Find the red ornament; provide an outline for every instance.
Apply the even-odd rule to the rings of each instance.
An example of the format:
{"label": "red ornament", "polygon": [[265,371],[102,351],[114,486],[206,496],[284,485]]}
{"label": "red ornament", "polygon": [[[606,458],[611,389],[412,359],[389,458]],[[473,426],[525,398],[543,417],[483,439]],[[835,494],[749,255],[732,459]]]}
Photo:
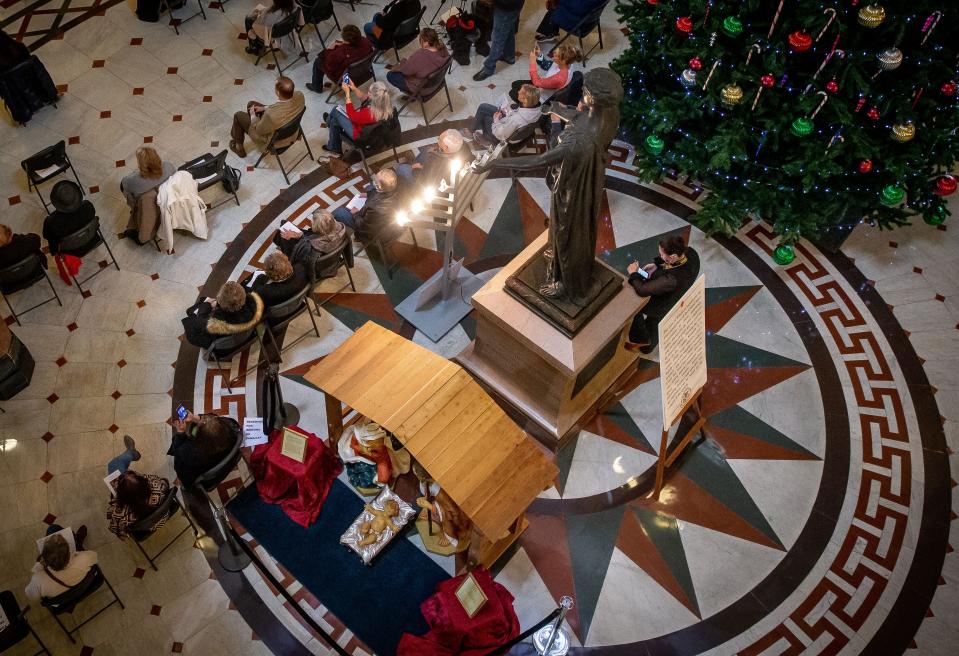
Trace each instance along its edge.
{"label": "red ornament", "polygon": [[934,193],[940,196],[947,196],[956,192],[957,188],[957,180],[952,174],[946,174],[941,176],[937,179],[933,193]]}
{"label": "red ornament", "polygon": [[774,86],[775,82],[775,78],[770,74],[764,74],[760,79],[761,85],[765,88],[770,88]]}
{"label": "red ornament", "polygon": [[875,121],[879,120],[880,116],[879,111],[877,107],[871,107],[866,114],[869,119]]}
{"label": "red ornament", "polygon": [[807,50],[812,46],[813,40],[811,36],[803,31],[795,31],[789,35],[788,42],[792,50],[796,52],[803,52]]}
{"label": "red ornament", "polygon": [[647,0],[647,4],[654,6],[658,4],[658,0]]}
{"label": "red ornament", "polygon": [[687,35],[691,33],[693,28],[693,22],[690,16],[685,16],[677,19],[675,24],[678,31],[683,34]]}
{"label": "red ornament", "polygon": [[702,64],[701,60],[697,57],[693,57],[693,58],[689,60],[689,67],[694,70],[697,71],[702,68]]}
{"label": "red ornament", "polygon": [[868,159],[864,159],[859,162],[858,169],[860,173],[866,174],[872,171],[873,163]]}
{"label": "red ornament", "polygon": [[838,84],[835,79],[833,79],[826,83],[825,88],[828,92],[832,93],[836,93],[840,90]]}
{"label": "red ornament", "polygon": [[940,88],[940,92],[943,96],[947,97],[951,97],[956,94],[957,86],[956,82],[952,81],[949,81],[942,84]]}

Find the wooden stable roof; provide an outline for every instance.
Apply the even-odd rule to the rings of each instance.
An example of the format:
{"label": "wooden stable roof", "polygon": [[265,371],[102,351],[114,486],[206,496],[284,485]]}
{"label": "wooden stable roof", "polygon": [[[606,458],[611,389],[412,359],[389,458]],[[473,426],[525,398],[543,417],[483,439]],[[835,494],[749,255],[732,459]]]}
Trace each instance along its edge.
{"label": "wooden stable roof", "polygon": [[478,530],[491,541],[500,538],[542,490],[552,483],[558,471],[555,465],[460,366],[374,323],[368,322],[306,374],[307,381],[392,432],[471,519]]}

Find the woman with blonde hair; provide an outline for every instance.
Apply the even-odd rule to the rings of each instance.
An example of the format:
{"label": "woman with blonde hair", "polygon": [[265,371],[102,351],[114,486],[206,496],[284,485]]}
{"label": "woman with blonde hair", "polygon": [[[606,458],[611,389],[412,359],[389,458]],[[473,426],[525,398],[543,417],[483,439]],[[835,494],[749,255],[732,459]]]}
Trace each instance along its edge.
{"label": "woman with blonde hair", "polygon": [[538,45],[529,53],[529,71],[531,79],[515,81],[512,86],[509,96],[516,102],[519,90],[524,84],[531,84],[540,89],[540,100],[545,103],[554,93],[567,85],[571,79],[574,71],[582,69],[583,56],[579,47],[569,43],[562,43],[550,52],[549,58],[552,62],[544,75],[539,75],[539,59],[541,52]]}
{"label": "woman with blonde hair", "polygon": [[201,348],[209,348],[215,338],[238,333],[254,328],[262,318],[264,310],[263,300],[254,292],[247,293],[245,287],[234,281],[228,281],[222,285],[215,298],[204,298],[186,310],[186,317],[182,320],[187,341],[192,344]]}
{"label": "woman with blonde hair", "polygon": [[[364,127],[391,118],[394,110],[389,90],[384,83],[377,81],[370,85],[368,95],[361,91],[351,82],[342,84],[346,99],[345,109],[338,107],[323,116],[329,127],[329,139],[322,149],[342,156],[342,134],[349,134],[355,141]],[[352,98],[355,93],[361,104],[359,108],[355,107]]]}
{"label": "woman with blonde hair", "polygon": [[138,170],[125,176],[120,183],[121,190],[131,210],[130,217],[126,228],[120,236],[133,238],[138,244],[143,244],[153,238],[159,223],[159,210],[156,203],[156,190],[177,171],[173,164],[161,160],[156,150],[149,146],[141,146],[136,152]]}

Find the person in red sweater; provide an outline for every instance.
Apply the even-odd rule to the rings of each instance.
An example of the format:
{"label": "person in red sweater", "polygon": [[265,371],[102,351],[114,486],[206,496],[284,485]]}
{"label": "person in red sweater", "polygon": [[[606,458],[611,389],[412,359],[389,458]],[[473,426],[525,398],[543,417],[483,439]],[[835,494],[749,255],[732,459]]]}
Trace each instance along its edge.
{"label": "person in red sweater", "polygon": [[[388,119],[393,115],[392,99],[385,83],[377,81],[370,85],[368,95],[359,90],[352,82],[342,85],[346,98],[345,108],[338,107],[323,116],[329,127],[329,139],[322,149],[342,156],[342,134],[350,134],[352,139],[356,139],[364,126]],[[353,94],[361,103],[358,107],[353,104]],[[369,103],[363,103],[368,99]]]}
{"label": "person in red sweater", "polygon": [[514,81],[509,95],[515,101],[518,97],[518,91],[525,84],[532,84],[541,90],[540,96],[543,103],[554,93],[567,85],[575,68],[579,67],[583,58],[581,50],[577,46],[567,43],[562,43],[550,52],[551,65],[544,75],[541,75],[538,60],[541,54],[538,45],[529,53],[529,71],[531,79]]}
{"label": "person in red sweater", "polygon": [[419,91],[428,76],[434,72],[445,63],[449,56],[447,49],[440,39],[436,31],[431,28],[424,28],[420,30],[419,39],[420,49],[409,57],[401,61],[398,68],[387,73],[387,81],[404,93],[413,94]]}
{"label": "person in red sweater", "polygon": [[339,83],[350,65],[368,56],[372,51],[372,45],[356,25],[347,25],[342,28],[341,39],[336,41],[331,47],[320,52],[314,61],[312,72],[312,82],[305,85],[307,89],[319,93],[323,92],[323,85],[324,75],[332,81],[334,85]]}

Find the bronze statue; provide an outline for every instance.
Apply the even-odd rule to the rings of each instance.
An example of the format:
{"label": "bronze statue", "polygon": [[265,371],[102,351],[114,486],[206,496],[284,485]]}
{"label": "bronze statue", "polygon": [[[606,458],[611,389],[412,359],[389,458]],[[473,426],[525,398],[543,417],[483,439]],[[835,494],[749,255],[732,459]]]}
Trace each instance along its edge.
{"label": "bronze statue", "polygon": [[607,67],[589,71],[584,78],[584,97],[576,109],[560,106],[543,108],[555,118],[567,122],[554,147],[541,154],[494,160],[487,167],[521,171],[549,167],[547,182],[551,190],[548,248],[545,252],[545,279],[540,281],[539,293],[547,298],[565,301],[582,308],[595,298],[601,285],[594,272],[594,260],[597,237],[597,223],[603,194],[607,151],[619,127],[619,106],[623,96],[623,88],[619,76]]}

